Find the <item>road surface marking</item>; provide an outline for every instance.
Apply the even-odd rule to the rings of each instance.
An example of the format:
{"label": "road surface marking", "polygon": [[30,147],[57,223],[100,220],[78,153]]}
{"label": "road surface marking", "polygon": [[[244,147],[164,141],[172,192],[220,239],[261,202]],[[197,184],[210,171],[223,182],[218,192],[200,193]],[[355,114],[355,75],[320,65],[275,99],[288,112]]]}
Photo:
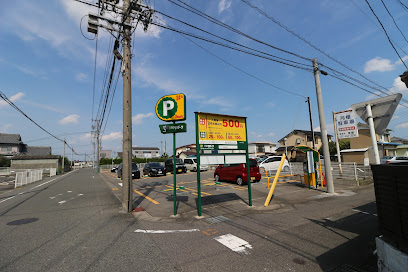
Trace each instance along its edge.
{"label": "road surface marking", "polygon": [[176,233],[185,233],[201,231],[199,229],[195,229],[179,230],[146,230],[138,229],[134,232],[141,233],[159,234]]}
{"label": "road surface marking", "polygon": [[365,214],[368,215],[378,216],[378,215],[374,213],[372,214],[371,214],[367,212],[355,209],[352,209],[352,211]]}
{"label": "road surface marking", "polygon": [[208,229],[205,231],[201,231],[208,236],[210,236],[215,234],[219,231],[215,229]]}
{"label": "road surface marking", "polygon": [[151,198],[138,191],[134,189],[133,191],[142,196],[148,200],[155,204],[159,204],[160,203]]}
{"label": "road surface marking", "polygon": [[122,183],[117,183],[121,186],[123,186]]}
{"label": "road surface marking", "polygon": [[120,190],[118,188],[114,188],[111,190]]}
{"label": "road surface marking", "polygon": [[[27,192],[44,185],[49,183],[59,178],[61,178],[65,176],[65,175],[62,176],[60,176],[48,181],[38,185],[30,189],[28,189],[28,190],[15,195],[5,199],[1,201],[0,202],[1,203],[2,203],[9,200],[14,198],[20,195],[22,195],[26,193]],[[74,171],[67,174],[66,175],[68,175],[78,170],[74,170]]]}
{"label": "road surface marking", "polygon": [[64,200],[57,203],[62,204],[66,203],[66,201]]}
{"label": "road surface marking", "polygon": [[82,196],[84,194],[78,194],[78,196]]}
{"label": "road surface marking", "polygon": [[68,193],[72,193],[72,191],[67,191]]}
{"label": "road surface marking", "polygon": [[248,249],[252,249],[252,246],[246,241],[238,237],[231,234],[227,234],[214,238],[214,239],[235,252],[239,253],[250,254],[245,250]]}

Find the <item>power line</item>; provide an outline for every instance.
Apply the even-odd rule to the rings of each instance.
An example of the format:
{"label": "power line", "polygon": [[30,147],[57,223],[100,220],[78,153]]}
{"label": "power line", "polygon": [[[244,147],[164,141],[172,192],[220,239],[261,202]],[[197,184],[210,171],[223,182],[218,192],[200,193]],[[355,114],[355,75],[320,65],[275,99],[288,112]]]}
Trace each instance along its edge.
{"label": "power line", "polygon": [[[242,2],[246,4],[250,7],[255,10],[259,13],[263,15],[267,18],[272,21],[279,26],[296,37],[324,55],[342,66],[363,78],[379,87],[388,91],[386,88],[373,81],[362,74],[356,71],[342,62],[338,60],[315,45],[298,34],[292,30],[288,27],[284,25],[276,19],[248,1],[246,0],[241,0]],[[321,65],[321,63],[318,64]]]}
{"label": "power line", "polygon": [[393,21],[395,25],[403,37],[408,44],[408,41],[403,33],[397,24],[394,18],[388,9],[383,0],[381,0],[381,1],[385,8],[388,14],[389,14]]}
{"label": "power line", "polygon": [[[59,138],[45,129],[31,118],[26,114],[17,106],[10,100],[9,100],[5,94],[0,91],[0,97],[8,104],[19,112],[29,120],[33,123],[39,128],[54,138],[66,144],[67,144],[68,147],[73,150],[68,144],[65,140]],[[76,152],[74,151],[73,151],[74,153]]]}
{"label": "power line", "polygon": [[[401,61],[407,69],[408,69],[407,65],[406,65],[396,49],[393,44],[387,32],[382,23],[372,8],[368,1],[369,0],[365,0],[365,1],[369,7],[371,11],[376,18],[380,24],[390,44],[400,59]],[[240,1],[244,1],[246,0],[242,0]]]}
{"label": "power line", "polygon": [[265,59],[269,60],[289,66],[303,70],[310,71],[314,71],[310,68],[307,68],[296,65],[282,61],[275,59],[271,57],[268,57],[251,52],[247,50],[245,50],[225,44],[212,40],[190,33],[180,30],[175,29],[171,27],[152,22],[151,24],[170,30],[185,35],[198,39],[211,43],[228,48],[234,50],[254,56]]}
{"label": "power line", "polygon": [[234,65],[222,58],[203,47],[191,39],[179,33],[180,35],[205,51],[218,59],[228,65],[245,74],[261,82],[274,88],[291,94],[297,96],[304,98],[306,97],[302,95],[301,95],[291,91],[283,89],[283,88],[276,86],[262,79],[261,79],[254,75],[249,73],[238,67]]}

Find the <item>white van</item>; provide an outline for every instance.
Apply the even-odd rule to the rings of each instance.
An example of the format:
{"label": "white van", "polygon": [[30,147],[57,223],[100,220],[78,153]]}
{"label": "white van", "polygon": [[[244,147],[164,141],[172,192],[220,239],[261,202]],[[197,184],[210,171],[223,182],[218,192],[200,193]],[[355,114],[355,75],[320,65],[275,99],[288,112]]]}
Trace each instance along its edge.
{"label": "white van", "polygon": [[[188,170],[193,171],[197,171],[197,158],[195,157],[184,158],[184,163],[187,169]],[[208,166],[200,165],[200,171],[205,171],[209,170],[209,168]]]}
{"label": "white van", "polygon": [[[263,168],[267,170],[268,171],[277,171],[281,160],[283,158],[280,156],[269,156],[269,157],[265,159],[261,162],[259,164],[259,168]],[[288,161],[285,159],[282,169],[282,171],[287,172],[289,172],[290,168]]]}

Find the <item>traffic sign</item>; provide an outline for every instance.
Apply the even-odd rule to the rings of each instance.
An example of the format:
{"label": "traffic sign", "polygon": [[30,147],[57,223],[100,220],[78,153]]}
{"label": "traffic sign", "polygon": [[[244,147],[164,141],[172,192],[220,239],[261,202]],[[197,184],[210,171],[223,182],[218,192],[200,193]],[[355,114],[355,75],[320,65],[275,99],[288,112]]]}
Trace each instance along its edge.
{"label": "traffic sign", "polygon": [[173,133],[187,132],[187,124],[185,123],[177,123],[175,124],[171,124],[159,125],[160,129],[162,134]]}
{"label": "traffic sign", "polygon": [[354,111],[350,110],[351,111],[347,111],[336,113],[335,112],[335,117],[337,133],[339,139],[354,138],[359,137],[357,125],[357,119],[356,119]]}
{"label": "traffic sign", "polygon": [[164,121],[181,121],[186,120],[186,98],[184,94],[174,94],[172,95],[167,95],[160,98],[156,105],[156,114],[158,118]]}
{"label": "traffic sign", "polygon": [[233,116],[215,114],[205,113],[199,113],[198,116],[199,121],[198,125],[199,135],[199,144],[236,144],[240,141],[246,141],[246,118]]}

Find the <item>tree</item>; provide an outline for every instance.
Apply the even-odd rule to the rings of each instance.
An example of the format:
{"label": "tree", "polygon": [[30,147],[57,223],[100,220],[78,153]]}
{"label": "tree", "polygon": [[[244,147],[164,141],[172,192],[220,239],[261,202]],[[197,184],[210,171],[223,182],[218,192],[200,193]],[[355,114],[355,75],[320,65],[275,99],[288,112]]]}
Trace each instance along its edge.
{"label": "tree", "polygon": [[[350,149],[350,139],[344,139],[339,141],[339,149],[341,150],[346,149]],[[330,155],[336,155],[337,153],[336,147],[336,143],[334,142],[329,142],[329,151]],[[323,154],[323,151],[322,146],[319,150],[319,153],[322,154]]]}
{"label": "tree", "polygon": [[10,167],[11,163],[11,160],[2,155],[0,155],[0,167]]}

